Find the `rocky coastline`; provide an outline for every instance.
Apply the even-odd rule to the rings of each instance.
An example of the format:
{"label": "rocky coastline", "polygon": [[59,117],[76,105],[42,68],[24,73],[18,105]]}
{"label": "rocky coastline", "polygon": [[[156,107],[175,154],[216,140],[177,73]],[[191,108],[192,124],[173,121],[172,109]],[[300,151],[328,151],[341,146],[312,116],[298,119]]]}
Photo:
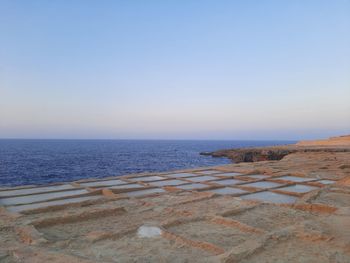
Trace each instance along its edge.
{"label": "rocky coastline", "polygon": [[248,162],[273,161],[280,160],[286,156],[293,153],[316,153],[327,152],[331,153],[338,152],[350,152],[350,135],[346,136],[334,137],[327,140],[309,141],[302,141],[296,144],[286,145],[282,146],[262,147],[247,148],[225,149],[212,152],[203,152],[199,154],[204,155],[215,157],[223,157],[228,158],[235,163]]}
{"label": "rocky coastline", "polygon": [[199,262],[228,263],[313,262],[324,263],[333,262],[350,263],[350,143],[350,135],[325,141],[304,142],[294,145],[248,149],[234,149],[215,152],[209,155],[232,158],[233,164],[151,174],[136,174],[99,179],[90,179],[53,185],[0,188],[0,262],[8,263],[21,262],[27,263],[48,262],[56,263],[129,262]]}

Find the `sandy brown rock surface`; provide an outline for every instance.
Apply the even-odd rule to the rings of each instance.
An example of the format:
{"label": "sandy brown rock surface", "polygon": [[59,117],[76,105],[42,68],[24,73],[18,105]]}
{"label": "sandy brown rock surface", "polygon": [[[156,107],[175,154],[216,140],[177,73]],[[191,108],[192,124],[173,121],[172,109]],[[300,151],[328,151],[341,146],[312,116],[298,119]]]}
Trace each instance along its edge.
{"label": "sandy brown rock surface", "polygon": [[[245,162],[217,167],[157,174],[132,175],[101,180],[89,180],[42,187],[0,188],[0,262],[227,262],[350,262],[350,151],[347,145],[337,145],[339,150],[327,145],[331,150],[315,151],[307,150],[291,152],[280,160],[253,162]],[[294,148],[300,146],[285,146]]]}
{"label": "sandy brown rock surface", "polygon": [[305,141],[301,141],[297,143],[292,145],[288,145],[265,147],[242,148],[240,149],[226,149],[220,150],[213,152],[206,152],[200,154],[204,155],[209,155],[215,157],[225,157],[231,159],[234,163],[247,162],[252,162],[274,160],[280,160],[286,156],[292,153],[311,152],[350,152],[350,135],[346,135],[348,136],[333,137],[323,140]]}
{"label": "sandy brown rock surface", "polygon": [[345,136],[332,137],[328,139],[318,140],[301,141],[296,144],[298,146],[350,146],[350,135],[343,135]]}

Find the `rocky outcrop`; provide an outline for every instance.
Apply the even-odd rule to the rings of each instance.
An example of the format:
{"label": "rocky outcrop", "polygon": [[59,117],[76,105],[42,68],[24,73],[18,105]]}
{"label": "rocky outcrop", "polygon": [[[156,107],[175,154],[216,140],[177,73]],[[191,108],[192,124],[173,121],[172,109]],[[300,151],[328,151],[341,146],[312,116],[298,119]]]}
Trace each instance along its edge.
{"label": "rocky outcrop", "polygon": [[285,156],[293,152],[295,152],[295,150],[282,149],[276,149],[256,148],[253,148],[249,149],[238,149],[222,150],[210,153],[202,153],[200,154],[206,155],[210,155],[213,157],[225,157],[230,159],[234,162],[236,163],[245,162],[252,162],[272,160],[280,160]]}
{"label": "rocky outcrop", "polygon": [[247,162],[269,161],[272,160],[280,160],[287,155],[294,153],[301,152],[350,152],[350,148],[341,148],[337,147],[333,148],[311,148],[290,146],[282,147],[281,148],[277,147],[251,148],[245,148],[221,150],[213,152],[204,152],[200,155],[208,155],[214,157],[225,157],[231,159],[234,163]]}
{"label": "rocky outcrop", "polygon": [[326,140],[310,141],[305,141],[299,142],[295,145],[275,146],[271,147],[249,148],[228,149],[211,152],[204,152],[200,155],[208,155],[214,157],[225,157],[231,159],[234,163],[247,162],[253,162],[275,160],[280,160],[287,155],[298,152],[350,152],[350,136],[342,136],[340,137],[333,137]]}

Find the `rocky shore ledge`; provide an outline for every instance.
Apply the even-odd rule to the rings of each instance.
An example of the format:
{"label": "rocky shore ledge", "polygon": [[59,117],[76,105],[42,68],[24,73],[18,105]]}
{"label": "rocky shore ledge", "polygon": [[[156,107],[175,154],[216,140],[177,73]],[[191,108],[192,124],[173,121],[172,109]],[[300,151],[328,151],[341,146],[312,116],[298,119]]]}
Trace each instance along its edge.
{"label": "rocky shore ledge", "polygon": [[42,186],[26,186],[10,188],[0,188],[0,263],[39,263],[44,262],[59,263],[128,262],[174,262],[257,263],[289,262],[350,263],[350,135],[321,141],[301,142],[295,145],[253,149],[225,150],[214,154],[228,157],[241,162],[227,165],[151,174],[136,174],[98,179],[92,179]]}
{"label": "rocky shore ledge", "polygon": [[220,150],[213,152],[202,152],[201,155],[208,155],[214,157],[225,157],[231,159],[234,163],[247,162],[254,162],[274,160],[280,160],[286,156],[293,153],[322,152],[350,152],[350,135],[346,136],[334,137],[326,140],[310,141],[302,141],[296,144],[283,146],[263,147],[246,148],[228,149]]}

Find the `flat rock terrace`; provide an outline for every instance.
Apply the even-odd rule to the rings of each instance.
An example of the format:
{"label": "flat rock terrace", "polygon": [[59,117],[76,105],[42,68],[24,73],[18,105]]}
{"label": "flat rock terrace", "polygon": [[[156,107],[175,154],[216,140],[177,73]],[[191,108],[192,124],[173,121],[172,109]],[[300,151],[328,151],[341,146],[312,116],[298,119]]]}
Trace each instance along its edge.
{"label": "flat rock terrace", "polygon": [[291,154],[279,161],[268,161],[252,163],[243,163],[214,167],[154,174],[138,174],[100,179],[92,179],[52,185],[0,188],[0,262],[215,262],[299,262],[301,258],[306,262],[350,262],[350,201],[349,152],[303,152]]}

